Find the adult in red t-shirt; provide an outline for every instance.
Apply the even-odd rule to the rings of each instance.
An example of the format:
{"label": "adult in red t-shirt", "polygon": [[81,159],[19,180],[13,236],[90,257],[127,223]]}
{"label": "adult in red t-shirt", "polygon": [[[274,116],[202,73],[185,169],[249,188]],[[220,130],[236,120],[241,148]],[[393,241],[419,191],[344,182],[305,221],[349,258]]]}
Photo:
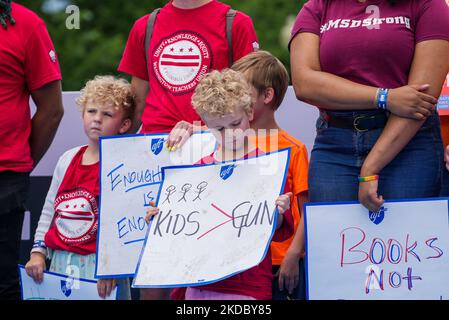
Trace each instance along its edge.
{"label": "adult in red t-shirt", "polygon": [[[60,82],[61,76],[55,50],[44,23],[36,14],[22,6],[7,0],[0,0],[0,133],[0,251],[2,255],[0,262],[0,299],[20,299],[20,289],[17,269],[21,231],[29,182],[29,174],[45,153],[52,142],[63,113]],[[37,106],[35,114],[31,120],[29,103],[30,95]]]}
{"label": "adult in red t-shirt", "polygon": [[320,108],[321,115],[317,123],[317,135],[311,157],[309,172],[309,193],[311,202],[352,201],[359,199],[364,206],[373,211],[379,211],[385,199],[438,197],[443,163],[439,118],[434,109],[449,67],[449,9],[444,0],[355,0],[347,1],[309,0],[298,14],[293,30],[290,44],[292,73],[292,81],[297,97]]}
{"label": "adult in red t-shirt", "polygon": [[[201,120],[191,106],[191,97],[200,77],[213,69],[219,70],[229,67],[228,42],[226,35],[226,14],[231,7],[215,0],[200,0],[194,1],[172,0],[163,7],[157,17],[154,27],[148,53],[148,66],[146,61],[145,48],[145,39],[146,27],[150,14],[146,15],[136,21],[132,29],[121,61],[118,70],[132,75],[132,85],[137,97],[137,108],[132,130],[136,132],[142,121],[142,133],[169,132],[179,122],[183,120],[190,123]],[[258,40],[251,19],[241,12],[237,12],[232,25],[232,37],[233,57],[234,61],[258,48]]]}

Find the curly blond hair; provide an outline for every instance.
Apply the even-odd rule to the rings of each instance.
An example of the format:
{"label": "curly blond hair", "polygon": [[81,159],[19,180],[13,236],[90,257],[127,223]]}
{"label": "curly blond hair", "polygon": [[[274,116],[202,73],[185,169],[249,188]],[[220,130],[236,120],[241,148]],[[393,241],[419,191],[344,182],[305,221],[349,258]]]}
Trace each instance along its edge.
{"label": "curly blond hair", "polygon": [[236,108],[240,108],[248,114],[252,111],[253,103],[250,87],[242,74],[230,69],[225,69],[222,71],[215,70],[205,75],[198,84],[192,97],[192,104],[194,108],[199,115],[209,114],[215,116],[223,116],[234,112]]}
{"label": "curly blond hair", "polygon": [[94,80],[89,80],[81,91],[79,97],[75,100],[81,112],[83,112],[87,103],[92,102],[104,104],[112,104],[115,109],[122,109],[125,118],[133,119],[136,105],[135,98],[131,90],[131,85],[127,80],[113,76],[95,76]]}

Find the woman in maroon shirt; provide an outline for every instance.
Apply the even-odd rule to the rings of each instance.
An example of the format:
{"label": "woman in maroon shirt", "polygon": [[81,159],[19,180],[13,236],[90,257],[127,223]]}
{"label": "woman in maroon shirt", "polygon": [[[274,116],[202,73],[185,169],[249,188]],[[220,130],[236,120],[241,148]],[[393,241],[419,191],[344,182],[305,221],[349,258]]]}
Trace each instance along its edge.
{"label": "woman in maroon shirt", "polygon": [[444,79],[449,69],[449,9],[444,0],[413,0],[409,1],[363,0],[340,1],[310,0],[299,13],[293,30],[290,44],[293,85],[298,98],[320,108],[320,117],[317,122],[317,135],[311,158],[309,173],[310,201],[315,202],[360,200],[364,206],[373,211],[378,211],[386,198],[418,198],[439,196],[440,178],[443,167],[443,153],[438,116],[434,106],[440,93]]}

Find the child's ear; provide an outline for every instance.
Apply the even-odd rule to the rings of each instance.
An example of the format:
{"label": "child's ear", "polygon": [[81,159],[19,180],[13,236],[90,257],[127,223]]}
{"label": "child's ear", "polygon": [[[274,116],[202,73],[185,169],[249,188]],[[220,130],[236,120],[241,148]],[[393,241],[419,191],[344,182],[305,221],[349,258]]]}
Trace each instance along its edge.
{"label": "child's ear", "polygon": [[267,87],[264,91],[264,104],[266,104],[267,105],[272,103],[274,99],[274,94],[275,96],[274,89],[271,87]]}
{"label": "child's ear", "polygon": [[131,120],[129,118],[125,118],[127,119],[123,120],[122,124],[119,130],[119,133],[122,134],[126,133],[130,128],[131,126]]}

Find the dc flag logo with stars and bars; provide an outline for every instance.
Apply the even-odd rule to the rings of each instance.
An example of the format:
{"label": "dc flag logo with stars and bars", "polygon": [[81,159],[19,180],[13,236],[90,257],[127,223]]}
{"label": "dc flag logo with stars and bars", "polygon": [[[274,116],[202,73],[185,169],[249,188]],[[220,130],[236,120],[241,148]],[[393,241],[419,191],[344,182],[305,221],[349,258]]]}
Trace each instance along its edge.
{"label": "dc flag logo with stars and bars", "polygon": [[86,189],[81,188],[74,191],[62,192],[55,200],[55,215],[54,222],[59,236],[67,245],[74,244],[85,243],[91,241],[95,235],[98,227],[97,218],[98,211],[97,202],[95,196]]}
{"label": "dc flag logo with stars and bars", "polygon": [[212,52],[208,43],[199,35],[193,32],[187,31],[181,31],[163,39],[160,44],[155,47],[152,59],[153,69],[160,84],[174,95],[181,95],[193,91],[202,76],[210,71],[212,59]]}

